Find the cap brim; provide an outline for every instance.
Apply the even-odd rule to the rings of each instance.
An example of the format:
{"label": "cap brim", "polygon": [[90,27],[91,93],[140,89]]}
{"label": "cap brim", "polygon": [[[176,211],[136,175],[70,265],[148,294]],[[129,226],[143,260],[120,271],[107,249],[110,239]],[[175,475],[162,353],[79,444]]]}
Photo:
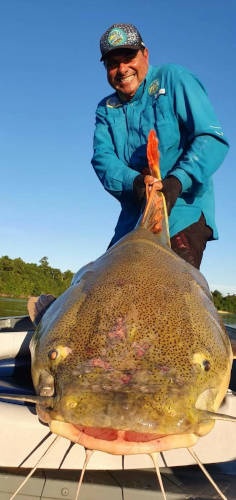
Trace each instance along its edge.
{"label": "cap brim", "polygon": [[143,45],[138,46],[140,47],[134,46],[128,45],[130,46],[124,45],[120,45],[116,47],[113,47],[100,58],[100,61],[104,61],[109,55],[112,52],[117,51],[123,49],[131,50],[136,51],[140,50],[141,48],[145,48],[145,46]]}

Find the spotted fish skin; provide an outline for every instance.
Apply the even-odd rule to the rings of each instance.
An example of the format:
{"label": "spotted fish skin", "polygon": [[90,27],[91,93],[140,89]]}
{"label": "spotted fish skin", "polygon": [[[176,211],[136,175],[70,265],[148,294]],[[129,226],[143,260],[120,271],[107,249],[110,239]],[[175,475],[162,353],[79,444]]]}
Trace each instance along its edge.
{"label": "spotted fish skin", "polygon": [[203,410],[217,411],[228,387],[232,361],[232,353],[227,334],[214,306],[206,280],[200,272],[180,258],[164,243],[162,237],[140,225],[93,263],[83,269],[71,287],[51,305],[43,317],[31,342],[32,364],[32,375],[35,388],[38,393],[43,390],[44,381],[52,384],[55,392],[55,403],[53,408],[42,411],[45,421],[62,421],[84,428],[106,429],[154,435],[167,435],[186,433],[200,436],[210,431],[213,424],[204,414]]}

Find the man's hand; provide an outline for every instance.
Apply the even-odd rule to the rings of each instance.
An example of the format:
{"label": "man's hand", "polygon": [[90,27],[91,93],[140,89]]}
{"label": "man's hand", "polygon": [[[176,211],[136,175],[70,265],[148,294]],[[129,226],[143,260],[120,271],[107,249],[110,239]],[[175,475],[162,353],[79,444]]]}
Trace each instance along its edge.
{"label": "man's hand", "polygon": [[170,176],[165,178],[162,182],[163,186],[161,190],[163,193],[165,197],[168,215],[170,215],[172,209],[178,197],[181,193],[182,189],[182,185],[180,181],[174,176]]}
{"label": "man's hand", "polygon": [[145,200],[146,193],[146,189],[144,181],[145,175],[140,174],[136,176],[133,183],[133,192],[136,203],[140,206],[142,205]]}
{"label": "man's hand", "polygon": [[145,201],[146,189],[146,184],[148,184],[149,188],[150,191],[152,186],[155,183],[159,183],[159,186],[156,187],[161,190],[162,186],[162,183],[152,176],[148,174],[140,174],[134,179],[133,186],[133,193],[136,201],[140,206]]}
{"label": "man's hand", "polygon": [[159,181],[151,175],[146,175],[139,174],[134,180],[133,187],[133,191],[136,201],[140,206],[144,202],[145,198],[146,189],[144,185],[148,183],[150,190],[153,183],[157,183],[156,186],[158,190],[162,191],[165,197],[168,215],[170,215],[172,209],[176,201],[182,190],[182,185],[180,181],[174,176],[170,176],[161,181]]}

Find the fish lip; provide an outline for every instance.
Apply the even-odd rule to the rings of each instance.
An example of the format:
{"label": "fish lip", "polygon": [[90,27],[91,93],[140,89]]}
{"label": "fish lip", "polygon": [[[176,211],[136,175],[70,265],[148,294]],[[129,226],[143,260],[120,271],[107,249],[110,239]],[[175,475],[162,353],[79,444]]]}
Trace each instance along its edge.
{"label": "fish lip", "polygon": [[86,448],[109,453],[115,455],[129,455],[147,453],[147,454],[159,451],[166,451],[172,449],[194,446],[198,439],[200,437],[193,433],[161,435],[155,439],[146,442],[128,441],[124,439],[124,431],[118,431],[119,434],[117,439],[110,441],[93,437],[88,435],[76,426],[62,421],[52,420],[50,423],[50,430],[54,433],[64,437],[75,443],[85,447]]}

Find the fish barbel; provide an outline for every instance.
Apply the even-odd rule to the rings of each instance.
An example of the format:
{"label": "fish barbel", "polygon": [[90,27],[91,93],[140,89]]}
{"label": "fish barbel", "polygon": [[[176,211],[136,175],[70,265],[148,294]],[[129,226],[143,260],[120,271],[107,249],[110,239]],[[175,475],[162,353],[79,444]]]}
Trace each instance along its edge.
{"label": "fish barbel", "polygon": [[[176,448],[193,446],[200,436],[207,434],[214,425],[213,414],[218,410],[228,387],[233,356],[228,336],[214,306],[207,282],[201,273],[174,253],[169,246],[168,225],[163,195],[152,187],[151,195],[147,186],[148,201],[142,218],[138,226],[93,263],[87,265],[75,276],[72,286],[52,304],[43,316],[31,341],[32,376],[35,389],[39,397],[37,411],[41,420],[48,423],[52,431],[88,448],[118,454],[150,453]],[[148,153],[151,172],[158,178],[159,174],[152,162],[154,154],[149,145]],[[157,232],[152,232],[157,220],[160,209],[162,214],[162,228]]]}

